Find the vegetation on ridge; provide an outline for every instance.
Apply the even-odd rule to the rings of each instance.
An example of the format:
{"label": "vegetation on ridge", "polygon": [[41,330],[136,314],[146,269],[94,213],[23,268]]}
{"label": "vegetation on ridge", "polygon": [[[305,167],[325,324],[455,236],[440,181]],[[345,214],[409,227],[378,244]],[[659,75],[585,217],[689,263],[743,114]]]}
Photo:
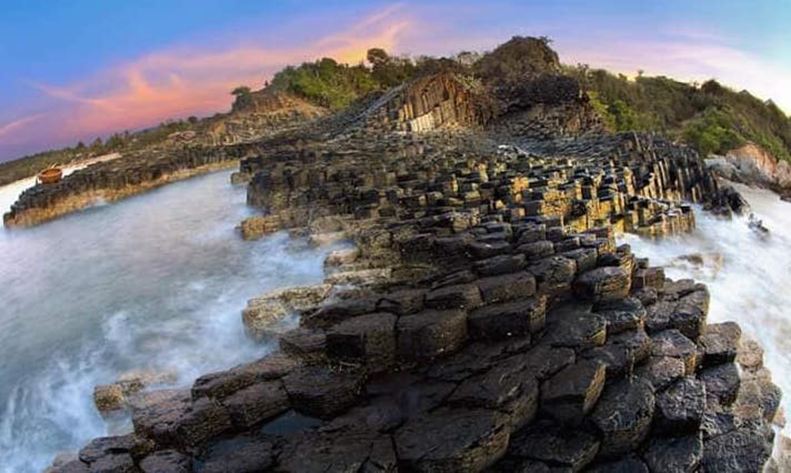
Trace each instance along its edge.
{"label": "vegetation on ridge", "polygon": [[[326,58],[281,69],[260,92],[243,85],[230,92],[234,97],[231,113],[239,113],[252,109],[256,102],[256,94],[285,92],[331,110],[341,110],[360,97],[430,74],[449,72],[457,74],[463,83],[488,88],[493,95],[505,101],[531,78],[541,77],[544,81],[578,81],[590,98],[590,104],[598,111],[611,131],[639,130],[659,132],[688,143],[705,156],[712,153],[723,154],[748,141],[754,142],[780,159],[791,160],[791,120],[771,101],[764,102],[744,91],[736,92],[710,80],[701,85],[684,83],[665,77],[647,77],[640,74],[634,80],[580,64],[575,67],[562,65],[548,38],[515,37],[486,54],[463,52],[449,58],[392,56],[382,49],[374,47],[367,52],[367,64],[348,65]],[[0,164],[0,185],[33,175],[47,167],[118,151],[122,152],[162,142],[175,132],[190,130],[199,131],[204,121],[191,116],[188,120],[169,121],[153,128],[133,133],[114,134],[104,142],[98,139],[88,146],[84,144],[35,154]]]}
{"label": "vegetation on ridge", "polygon": [[716,80],[709,80],[701,85],[681,82],[665,77],[646,77],[639,73],[633,81],[622,75],[617,76],[603,70],[589,70],[586,65],[566,67],[564,72],[578,79],[591,98],[591,102],[613,131],[639,130],[660,132],[685,142],[697,149],[701,155],[724,154],[748,141],[756,143],[780,159],[791,160],[791,120],[771,101],[764,102],[745,91],[737,92],[721,85]]}

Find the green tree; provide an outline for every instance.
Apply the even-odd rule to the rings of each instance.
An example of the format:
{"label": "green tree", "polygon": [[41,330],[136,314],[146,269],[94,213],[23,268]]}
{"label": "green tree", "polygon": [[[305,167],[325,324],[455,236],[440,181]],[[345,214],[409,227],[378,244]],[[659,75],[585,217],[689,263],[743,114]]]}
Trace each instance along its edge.
{"label": "green tree", "polygon": [[232,111],[237,111],[242,110],[249,107],[253,105],[253,100],[251,91],[249,87],[245,86],[240,86],[236,88],[230,93],[235,97],[232,107]]}

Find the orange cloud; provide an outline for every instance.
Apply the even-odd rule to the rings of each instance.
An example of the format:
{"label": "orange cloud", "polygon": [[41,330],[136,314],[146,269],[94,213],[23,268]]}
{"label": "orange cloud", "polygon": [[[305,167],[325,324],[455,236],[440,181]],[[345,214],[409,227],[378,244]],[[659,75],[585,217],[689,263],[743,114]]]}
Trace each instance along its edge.
{"label": "orange cloud", "polygon": [[72,136],[90,136],[149,126],[170,118],[207,114],[228,109],[231,101],[230,92],[234,87],[243,84],[256,88],[285,64],[296,63],[324,56],[334,57],[344,62],[355,63],[364,60],[367,49],[373,45],[393,50],[413,22],[402,14],[402,5],[393,5],[364,18],[347,28],[298,47],[281,49],[241,46],[220,50],[209,51],[165,50],[152,53],[102,73],[78,84],[59,86],[43,84],[30,84],[49,96],[71,104],[66,112],[69,116],[62,131]]}

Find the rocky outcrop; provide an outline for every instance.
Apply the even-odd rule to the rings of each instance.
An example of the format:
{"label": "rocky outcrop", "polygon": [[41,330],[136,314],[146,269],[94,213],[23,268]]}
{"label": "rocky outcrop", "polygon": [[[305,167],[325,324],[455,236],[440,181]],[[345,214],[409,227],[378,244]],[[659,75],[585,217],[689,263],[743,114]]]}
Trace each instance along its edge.
{"label": "rocky outcrop", "polygon": [[[196,380],[191,390],[152,392],[132,403],[134,434],[93,440],[74,461],[54,467],[54,472],[116,467],[136,471],[347,471],[549,471],[555,467],[575,471],[761,471],[771,453],[773,432],[770,426],[779,408],[779,394],[752,343],[743,344],[736,324],[707,324],[708,292],[700,283],[666,280],[660,269],[634,257],[626,246],[616,247],[612,234],[595,229],[582,233],[546,226],[547,218],[534,217],[508,222],[497,219],[446,233],[439,222],[388,243],[400,249],[405,261],[428,256],[434,264],[427,278],[373,285],[353,298],[319,301],[302,311],[300,327],[282,336],[281,346],[313,347],[309,350],[290,350]],[[525,250],[525,240],[534,245],[547,241],[560,251],[552,256]],[[547,275],[561,260],[570,262],[570,272],[562,276],[569,285],[558,292],[561,274]],[[592,252],[592,263],[578,265],[572,255],[579,249]],[[402,252],[420,241],[421,255]],[[298,300],[316,291],[294,291]]]}
{"label": "rocky outcrop", "polygon": [[784,160],[779,160],[769,152],[755,143],[748,142],[744,145],[728,152],[725,156],[719,156],[711,157],[706,160],[707,165],[719,176],[730,181],[738,182],[753,186],[764,187],[773,189],[784,195],[788,195],[791,188],[791,164]]}

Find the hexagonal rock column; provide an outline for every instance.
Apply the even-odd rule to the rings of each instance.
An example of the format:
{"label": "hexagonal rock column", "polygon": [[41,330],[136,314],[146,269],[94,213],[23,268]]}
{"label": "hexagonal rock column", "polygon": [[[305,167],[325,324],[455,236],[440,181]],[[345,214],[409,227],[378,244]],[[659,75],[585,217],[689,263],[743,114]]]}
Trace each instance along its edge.
{"label": "hexagonal rock column", "polygon": [[541,387],[541,409],[558,421],[565,424],[576,425],[582,422],[583,418],[594,406],[598,400],[604,386],[606,370],[605,364],[597,360],[582,360],[568,366],[543,383]]}
{"label": "hexagonal rock column", "polygon": [[288,438],[279,457],[276,471],[291,473],[321,473],[335,471],[343,472],[374,471],[392,472],[397,470],[397,462],[391,438],[367,430],[346,432],[339,436],[336,431],[325,434],[310,432],[304,433]]}
{"label": "hexagonal rock column", "polygon": [[687,472],[698,471],[703,455],[704,447],[701,432],[688,435],[687,436],[666,438],[660,437],[652,438],[643,454],[644,460],[652,472]]}
{"label": "hexagonal rock column", "polygon": [[490,339],[495,340],[537,332],[545,326],[546,297],[541,297],[497,304],[492,304],[473,310],[468,317],[468,333],[474,339]]}
{"label": "hexagonal rock column", "polygon": [[326,334],[327,350],[329,356],[334,359],[361,363],[374,372],[385,370],[395,362],[396,354],[396,339],[395,326],[397,317],[388,313],[375,313],[356,317],[344,321],[332,327]]}
{"label": "hexagonal rock column", "polygon": [[221,401],[228,411],[234,426],[241,429],[248,428],[288,410],[290,406],[283,384],[280,380],[258,383],[243,389],[225,398]]}
{"label": "hexagonal rock column", "polygon": [[[565,429],[551,422],[543,421],[538,421],[512,437],[508,451],[508,457],[525,458],[560,466],[566,471],[579,472],[595,458],[599,448],[599,442],[596,437],[579,429]],[[534,471],[530,468],[522,471]],[[535,471],[543,471],[539,469]]]}
{"label": "hexagonal rock column", "polygon": [[365,377],[359,373],[349,373],[337,372],[325,367],[304,367],[290,374],[283,378],[284,385],[292,405],[295,409],[308,415],[323,418],[331,418],[356,404],[363,394]]}
{"label": "hexagonal rock column", "polygon": [[700,427],[706,405],[705,389],[703,383],[693,378],[684,378],[676,382],[656,396],[656,409],[655,428],[657,432],[676,435],[682,433],[697,431]]}
{"label": "hexagonal rock column", "polygon": [[631,280],[630,276],[623,268],[617,267],[600,267],[582,274],[574,281],[573,286],[575,294],[582,299],[596,302],[623,299],[628,296],[631,285]]}
{"label": "hexagonal rock column", "polygon": [[478,472],[491,465],[503,456],[508,445],[509,431],[500,415],[488,410],[476,409],[441,409],[424,416],[412,420],[395,432],[394,439],[400,466],[407,471],[424,472]]}
{"label": "hexagonal rock column", "polygon": [[451,405],[496,409],[507,414],[507,420],[512,430],[520,428],[532,420],[537,410],[539,393],[538,383],[530,372],[525,372],[525,360],[521,357],[512,357],[497,364],[486,373],[472,376],[461,383],[448,400]]}
{"label": "hexagonal rock column", "polygon": [[467,318],[465,312],[458,310],[448,310],[442,311],[428,310],[417,314],[402,316],[397,323],[397,332],[398,354],[402,359],[411,360],[428,359],[455,351],[460,348],[467,336]]}
{"label": "hexagonal rock column", "polygon": [[648,433],[653,417],[655,406],[655,400],[651,384],[642,378],[636,378],[608,384],[591,414],[591,419],[603,436],[599,455],[611,457],[632,451],[643,441]]}

